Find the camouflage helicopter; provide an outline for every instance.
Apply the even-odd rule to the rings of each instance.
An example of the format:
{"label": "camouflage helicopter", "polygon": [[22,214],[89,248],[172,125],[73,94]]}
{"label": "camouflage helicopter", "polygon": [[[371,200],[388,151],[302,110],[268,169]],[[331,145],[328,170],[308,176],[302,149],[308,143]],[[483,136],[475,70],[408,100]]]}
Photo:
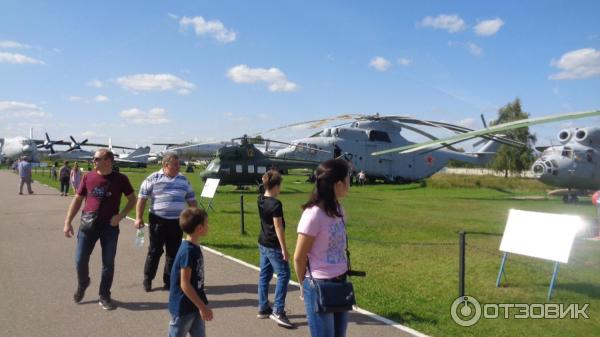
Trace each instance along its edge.
{"label": "camouflage helicopter", "polygon": [[[283,173],[287,173],[288,169],[303,168],[313,169],[317,167],[320,162],[307,160],[293,160],[281,159],[268,156],[260,150],[251,142],[257,139],[245,135],[240,138],[232,139],[232,144],[224,146],[217,150],[216,156],[200,174],[203,181],[209,178],[220,179],[220,185],[235,185],[239,186],[260,184],[262,176],[269,169],[276,169]],[[271,140],[266,140],[267,143],[272,142],[286,144],[288,143]],[[234,143],[234,141],[239,141],[239,143]]]}

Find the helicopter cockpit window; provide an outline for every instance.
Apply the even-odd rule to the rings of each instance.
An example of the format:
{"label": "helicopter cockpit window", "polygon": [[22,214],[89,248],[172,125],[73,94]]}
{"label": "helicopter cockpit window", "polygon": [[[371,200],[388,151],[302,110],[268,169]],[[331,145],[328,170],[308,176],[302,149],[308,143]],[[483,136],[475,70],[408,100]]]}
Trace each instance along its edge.
{"label": "helicopter cockpit window", "polygon": [[369,140],[372,141],[377,141],[391,143],[391,140],[387,132],[379,131],[375,130],[371,130],[369,133]]}
{"label": "helicopter cockpit window", "polygon": [[564,157],[566,157],[572,159],[573,157],[573,150],[569,147],[564,147],[562,153],[560,154]]}
{"label": "helicopter cockpit window", "polygon": [[243,173],[243,166],[239,164],[237,164],[236,167],[236,173]]}
{"label": "helicopter cockpit window", "polygon": [[316,154],[317,150],[317,145],[313,144],[309,144],[309,152],[312,154]]}
{"label": "helicopter cockpit window", "polygon": [[209,171],[214,172],[218,172],[220,167],[220,165],[213,162],[212,162],[207,166],[206,170]]}

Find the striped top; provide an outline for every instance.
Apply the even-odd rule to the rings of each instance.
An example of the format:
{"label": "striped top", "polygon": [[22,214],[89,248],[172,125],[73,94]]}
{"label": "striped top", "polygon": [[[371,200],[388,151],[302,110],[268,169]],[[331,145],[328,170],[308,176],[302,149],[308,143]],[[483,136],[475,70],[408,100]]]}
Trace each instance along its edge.
{"label": "striped top", "polygon": [[188,202],[195,201],[195,194],[189,181],[184,175],[180,174],[174,177],[167,176],[162,169],[160,171],[153,173],[145,179],[142,183],[138,197],[144,199],[151,199],[150,212],[160,217],[168,219],[177,219],[182,211],[186,208]]}

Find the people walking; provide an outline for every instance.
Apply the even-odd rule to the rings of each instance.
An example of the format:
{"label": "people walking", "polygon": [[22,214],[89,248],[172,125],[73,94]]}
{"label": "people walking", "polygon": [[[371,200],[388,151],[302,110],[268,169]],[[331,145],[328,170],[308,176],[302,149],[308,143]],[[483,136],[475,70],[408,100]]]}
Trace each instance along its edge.
{"label": "people walking", "polygon": [[316,306],[318,293],[315,283],[340,282],[346,282],[346,273],[348,269],[348,262],[346,252],[346,237],[345,214],[339,201],[349,192],[350,168],[347,162],[342,159],[333,159],[321,163],[317,169],[316,176],[316,184],[308,202],[302,206],[304,210],[298,225],[298,236],[294,258],[295,269],[300,285],[301,297],[304,301],[309,328],[312,337],[345,337],[348,321],[348,312],[317,312]]}
{"label": "people walking", "polygon": [[[102,266],[101,281],[99,287],[99,303],[104,310],[114,310],[116,306],[112,300],[110,291],[114,275],[114,265],[117,248],[118,237],[120,232],[119,223],[135,206],[136,196],[127,176],[113,171],[114,157],[113,153],[106,149],[99,149],[92,158],[96,169],[84,176],[77,192],[71,203],[66,217],[63,232],[68,239],[75,234],[71,223],[85,199],[82,215],[82,221],[78,231],[75,258],[78,284],[72,300],[76,303],[80,303],[90,282],[89,273],[89,259],[97,241],[100,240],[102,251]],[[125,195],[127,199],[127,205],[119,212],[121,195]]]}
{"label": "people walking", "polygon": [[168,290],[170,286],[171,270],[174,259],[181,243],[183,233],[179,225],[179,217],[182,211],[188,206],[197,207],[197,203],[193,189],[187,178],[180,173],[180,165],[178,156],[173,153],[168,153],[163,157],[161,170],[153,173],[142,182],[137,200],[135,227],[140,229],[145,226],[143,218],[146,202],[150,198],[149,221],[149,246],[144,269],[143,288],[148,292],[152,290],[152,282],[156,275],[161,256],[166,250],[163,274],[164,289]]}
{"label": "people walking", "polygon": [[68,194],[69,187],[70,181],[70,176],[71,170],[68,165],[69,163],[68,161],[64,161],[63,165],[60,170],[59,175],[60,186],[61,196],[67,196]]}
{"label": "people walking", "polygon": [[[295,328],[294,324],[289,321],[285,311],[285,301],[287,293],[287,287],[290,279],[289,254],[286,243],[285,232],[285,223],[282,203],[276,198],[280,194],[282,178],[278,170],[269,170],[262,177],[264,192],[258,196],[258,208],[261,227],[258,240],[258,244],[260,256],[260,270],[258,284],[258,318],[271,318],[279,325],[286,328]],[[268,296],[268,288],[274,272],[278,275],[273,308],[269,307]]]}
{"label": "people walking", "polygon": [[19,194],[22,195],[23,193],[23,184],[27,185],[27,189],[29,194],[33,194],[34,192],[31,187],[32,179],[32,166],[30,162],[28,157],[24,156],[18,164],[18,171],[20,178],[20,183]]}

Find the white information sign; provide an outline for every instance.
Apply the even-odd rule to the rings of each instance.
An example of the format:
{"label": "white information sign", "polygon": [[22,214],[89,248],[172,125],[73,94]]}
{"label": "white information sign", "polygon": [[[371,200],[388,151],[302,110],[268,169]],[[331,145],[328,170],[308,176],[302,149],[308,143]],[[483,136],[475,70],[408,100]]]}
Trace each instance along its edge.
{"label": "white information sign", "polygon": [[216,191],[220,181],[220,179],[218,179],[208,178],[205,183],[203,190],[202,189],[201,197],[210,198],[214,198],[214,195]]}
{"label": "white information sign", "polygon": [[584,228],[583,220],[578,216],[514,210],[511,208],[500,246],[500,251],[524,255],[558,262],[567,263],[575,236],[578,231]]}

